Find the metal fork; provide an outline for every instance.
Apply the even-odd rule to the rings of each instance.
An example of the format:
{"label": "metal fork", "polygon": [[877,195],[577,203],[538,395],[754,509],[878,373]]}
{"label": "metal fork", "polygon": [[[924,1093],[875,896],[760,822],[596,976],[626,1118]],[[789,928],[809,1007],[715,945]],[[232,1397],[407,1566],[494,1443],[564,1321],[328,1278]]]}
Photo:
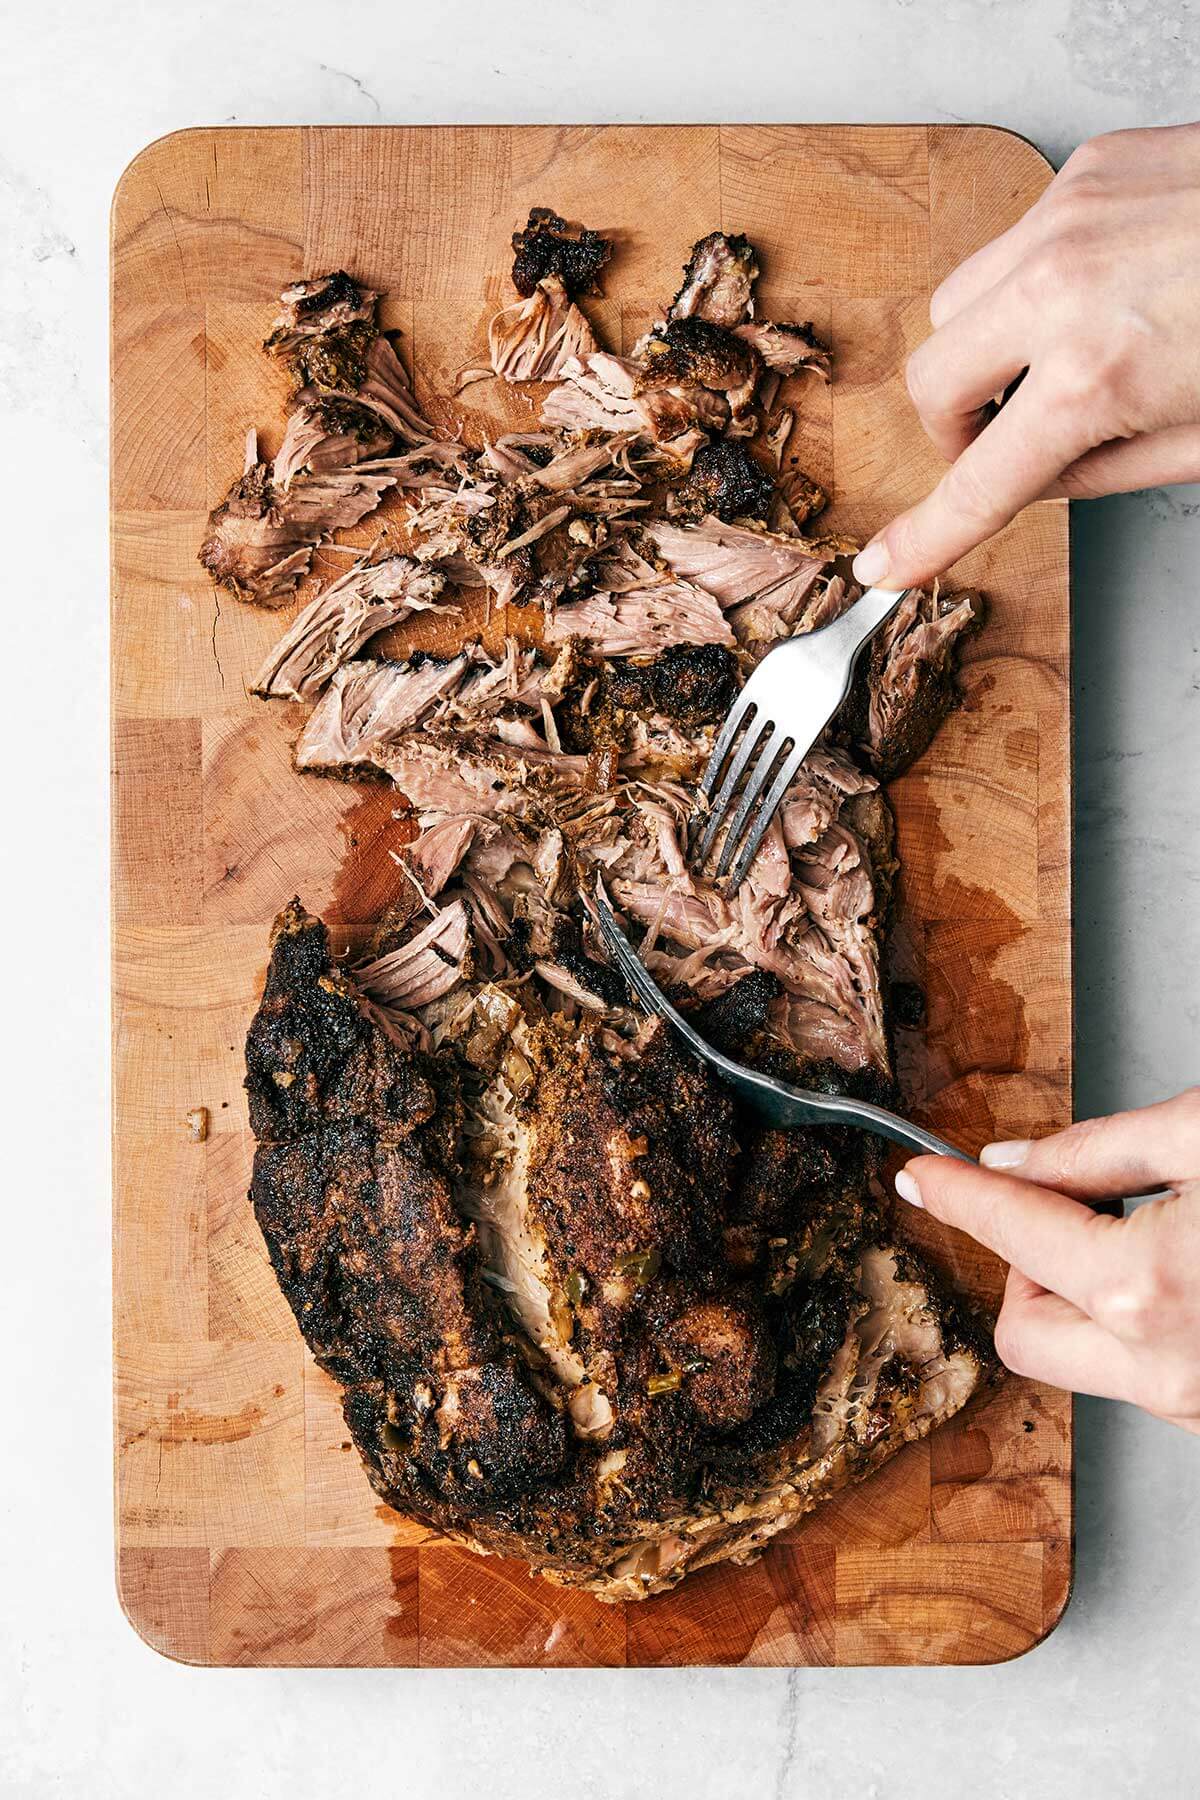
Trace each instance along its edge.
{"label": "metal fork", "polygon": [[897,1143],[911,1152],[942,1155],[972,1163],[973,1159],[961,1150],[886,1109],[854,1098],[796,1088],[774,1077],[738,1063],[709,1045],[668,1001],[642,963],[618,925],[601,877],[597,875],[590,906],[605,942],[631,989],[648,1011],[665,1019],[695,1054],[716,1070],[736,1092],[774,1125],[785,1127],[816,1124],[856,1125]]}
{"label": "metal fork", "polygon": [[696,870],[704,864],[723,825],[729,821],[715,871],[717,879],[729,875],[728,892],[735,892],[748,870],[773,816],[810,749],[848,693],[858,653],[909,592],[874,588],[865,593],[836,620],[817,630],[785,640],[768,652],[741,690],[717,738],[698,790],[688,837],[688,860]]}

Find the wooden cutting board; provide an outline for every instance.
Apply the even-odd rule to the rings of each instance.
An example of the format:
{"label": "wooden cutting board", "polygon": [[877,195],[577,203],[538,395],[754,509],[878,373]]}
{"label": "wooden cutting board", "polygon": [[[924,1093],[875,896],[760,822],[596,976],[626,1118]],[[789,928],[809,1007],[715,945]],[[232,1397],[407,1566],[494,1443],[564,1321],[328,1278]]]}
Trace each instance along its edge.
{"label": "wooden cutting board", "polygon": [[[1052,1629],[1067,1599],[1073,1560],[1069,1397],[1020,1381],[792,1530],[753,1568],[706,1570],[671,1595],[620,1610],[532,1579],[519,1566],[449,1548],[377,1503],[350,1445],[334,1385],[311,1362],[275,1283],[245,1196],[252,1153],[242,1094],[242,1039],[264,975],[272,915],[293,894],[353,935],[391,891],[397,830],[389,794],[295,775],[288,755],[300,711],[251,700],[246,686],[285,620],[218,596],[195,560],[206,516],[239,468],[249,423],[276,449],[285,401],[282,374],[258,349],[283,284],[342,265],[387,294],[384,323],[401,327],[423,405],[448,420],[444,397],[507,289],[508,236],[536,203],[620,235],[606,298],[589,309],[610,347],[627,347],[675,286],[690,243],[717,225],[747,233],[760,251],[762,315],[814,319],[836,349],[836,383],[799,387],[798,460],[836,495],[829,525],[862,536],[933,483],[940,469],[904,397],[903,359],[926,332],[928,291],[964,256],[1016,219],[1047,183],[1048,166],[1024,140],[992,128],[697,127],[233,129],[180,132],[148,147],[120,180],[112,222],[115,1177],[114,1233],[117,1523],[120,1599],[135,1629],[168,1656],[214,1664],[833,1664],[994,1662],[1021,1653]],[[1059,1127],[1071,1117],[1070,758],[1067,519],[1064,505],[1040,504],[955,571],[991,596],[991,623],[966,652],[965,701],[916,770],[892,786],[904,862],[900,943],[928,998],[924,1023],[900,1034],[899,1066],[913,1110],[965,1145]],[[916,1217],[902,1223],[954,1278],[994,1301],[1001,1274],[992,1259]],[[206,1107],[208,1138],[193,1142],[185,1116]],[[476,409],[496,405],[495,383],[466,395]],[[519,396],[505,397],[510,420],[528,417]]]}

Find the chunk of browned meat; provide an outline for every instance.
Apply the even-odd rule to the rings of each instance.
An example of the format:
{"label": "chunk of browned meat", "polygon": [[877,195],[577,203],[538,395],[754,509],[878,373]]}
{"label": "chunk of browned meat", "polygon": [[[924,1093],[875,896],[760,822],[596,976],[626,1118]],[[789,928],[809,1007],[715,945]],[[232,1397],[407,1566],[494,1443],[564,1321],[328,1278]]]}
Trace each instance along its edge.
{"label": "chunk of browned meat", "polygon": [[955,674],[955,649],[959,640],[978,629],[985,613],[981,596],[973,591],[943,595],[913,589],[872,641],[867,654],[860,660],[853,689],[836,722],[839,733],[862,748],[882,780],[890,780],[914,762],[925,751],[959,694]]}
{"label": "chunk of browned meat", "polygon": [[712,1269],[720,1231],[720,1198],[727,1186],[733,1149],[731,1102],[705,1068],[676,1046],[667,1027],[656,1021],[635,1064],[623,1060],[584,1040],[571,1045],[555,1042],[537,1092],[534,1147],[529,1171],[530,1197],[546,1231],[550,1256],[585,1274],[593,1311],[593,1330],[618,1330],[617,1317],[659,1268],[679,1276],[699,1276]]}
{"label": "chunk of browned meat", "polygon": [[337,270],[326,276],[296,281],[281,291],[280,299],[281,309],[266,344],[271,350],[281,350],[296,341],[345,324],[374,317],[374,306],[379,297],[378,293],[362,287],[344,270]]}
{"label": "chunk of browned meat", "polygon": [[512,244],[515,254],[511,277],[518,293],[528,297],[547,276],[558,276],[569,296],[598,292],[598,275],[612,255],[613,241],[581,225],[571,225],[549,208],[535,206],[530,212],[526,227],[513,235]]}
{"label": "chunk of browned meat", "polygon": [[731,236],[715,231],[695,244],[685,269],[683,283],[668,312],[668,318],[681,320],[696,317],[730,329],[739,325],[752,313],[753,285],[760,271],[753,248],[743,235]]}
{"label": "chunk of browned meat", "polygon": [[[251,1197],[279,1282],[316,1359],[348,1387],[345,1414],[369,1464],[404,1454],[402,1487],[410,1500],[452,1522],[458,1509],[469,1517],[479,1495],[491,1510],[552,1480],[565,1458],[563,1417],[530,1381],[525,1363],[501,1331],[480,1270],[474,1229],[457,1210],[452,1187],[461,1119],[455,1079],[446,1063],[412,1057],[377,1027],[351,982],[329,959],[327,934],[295,902],[278,922],[267,987],[246,1048],[252,1120],[258,1138]],[[263,1083],[297,1102],[281,1111]]]}
{"label": "chunk of browned meat", "polygon": [[770,476],[752,456],[742,441],[724,439],[697,450],[687,479],[675,491],[675,499],[680,517],[698,519],[708,514],[727,522],[744,516],[766,521],[775,495],[775,485]]}
{"label": "chunk of browned meat", "polygon": [[227,497],[210,515],[208,532],[198,556],[215,581],[244,599],[276,608],[290,599],[309,568],[317,543],[335,532],[353,526],[378,506],[382,497],[395,482],[391,474],[345,469],[298,478],[285,488],[276,487],[268,463],[256,461],[233,485]]}
{"label": "chunk of browned meat", "polygon": [[[887,1243],[879,1205],[880,1143],[852,1129],[773,1130],[635,1007],[597,932],[588,898],[598,872],[636,937],[643,962],[712,1043],[795,1083],[891,1100],[880,942],[896,867],[890,808],[863,760],[881,756],[905,719],[936,705],[972,608],[923,596],[899,609],[850,738],[857,761],[830,736],[806,756],[736,893],[686,860],[695,782],[745,674],[778,636],[820,628],[857,597],[833,561],[844,542],[801,538],[796,522],[818,499],[782,467],[791,413],[772,421],[773,485],[745,449],[782,378],[825,358],[810,329],[753,322],[751,247],[716,233],[697,247],[676,309],[629,360],[567,353],[558,332],[575,310],[565,275],[550,268],[505,319],[519,330],[498,359],[503,370],[559,372],[542,430],[509,433],[481,450],[429,438],[395,348],[375,331],[374,300],[343,275],[288,290],[274,345],[302,383],[267,501],[294,503],[323,477],[381,473],[412,492],[401,591],[448,579],[547,604],[545,625],[493,653],[469,642],[454,657],[347,662],[409,597],[359,566],[302,612],[263,676],[267,691],[320,700],[296,750],[302,766],[392,777],[398,838],[415,812],[421,833],[399,850],[389,904],[362,961],[340,967],[323,928],[294,902],[278,921],[263,1000],[247,1038],[247,1090],[257,1149],[252,1199],[280,1282],[313,1352],[344,1386],[346,1424],[382,1500],[475,1549],[520,1556],[550,1578],[612,1600],[641,1599],[710,1562],[752,1559],[783,1526],[963,1406],[994,1368],[984,1333],[908,1251]],[[534,217],[531,257],[584,237]],[[411,449],[380,461],[369,454],[385,428]],[[686,516],[660,517],[668,491]]]}
{"label": "chunk of browned meat", "polygon": [[[482,988],[463,1054],[415,1055],[385,1029],[353,978],[331,960],[326,931],[294,902],[278,923],[263,1002],[247,1042],[247,1083],[258,1144],[251,1197],[279,1280],[314,1356],[343,1384],[346,1424],[384,1501],[481,1549],[522,1556],[551,1577],[613,1599],[634,1599],[674,1583],[689,1567],[754,1552],[788,1521],[960,1407],[990,1369],[980,1329],[938,1291],[910,1255],[865,1244],[859,1194],[808,1194],[778,1146],[737,1156],[754,1134],[710,1075],[655,1024],[624,1057],[548,1019],[531,1028],[510,990]],[[545,948],[598,977],[606,972],[556,934]],[[407,938],[416,963],[419,940],[442,930],[437,918]]]}
{"label": "chunk of browned meat", "polygon": [[246,1048],[246,1084],[251,1128],[261,1140],[275,1142],[298,1138],[327,1124],[368,1117],[402,1135],[431,1122],[438,1108],[437,1092],[428,1070],[399,1054],[373,1025],[356,986],[332,961],[326,929],[294,900],[277,919],[272,937],[272,954],[262,1001],[248,1033]]}
{"label": "chunk of browned meat", "polygon": [[802,368],[811,369],[828,382],[832,371],[832,358],[830,350],[817,336],[811,321],[800,324],[768,321],[751,321],[736,327],[736,335],[756,350],[766,368],[786,377],[794,374]]}
{"label": "chunk of browned meat", "polygon": [[645,339],[634,389],[637,396],[665,388],[688,397],[703,389],[719,397],[727,404],[734,421],[746,412],[753,400],[756,383],[763,367],[758,351],[739,336],[698,316],[671,321]]}
{"label": "chunk of browned meat", "polygon": [[433,461],[449,447],[434,444],[434,431],[417,409],[408,374],[388,338],[380,334],[375,323],[376,292],[358,286],[343,270],[329,276],[294,284],[282,292],[282,310],[264,347],[286,363],[298,385],[281,448],[272,468],[258,460],[256,433],[248,434],[245,470],[210,516],[199,559],[217,582],[253,603],[275,606],[289,598],[309,568],[316,544],[339,530],[353,526],[375,508],[388,488],[420,480],[401,457],[394,472],[376,460],[396,442],[426,448]]}

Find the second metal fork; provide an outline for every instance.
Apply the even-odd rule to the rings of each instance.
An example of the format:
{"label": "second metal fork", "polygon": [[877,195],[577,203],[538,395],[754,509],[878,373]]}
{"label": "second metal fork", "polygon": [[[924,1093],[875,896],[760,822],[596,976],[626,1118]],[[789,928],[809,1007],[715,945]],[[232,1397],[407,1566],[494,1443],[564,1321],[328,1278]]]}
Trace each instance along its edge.
{"label": "second metal fork", "polygon": [[714,874],[728,878],[728,891],[735,891],[746,874],[774,814],[816,740],[848,694],[858,653],[905,597],[906,592],[874,588],[865,593],[838,618],[822,628],[783,641],[768,652],[740,692],[718,736],[699,787],[688,839],[688,860],[697,870],[704,864],[723,826],[727,826]]}

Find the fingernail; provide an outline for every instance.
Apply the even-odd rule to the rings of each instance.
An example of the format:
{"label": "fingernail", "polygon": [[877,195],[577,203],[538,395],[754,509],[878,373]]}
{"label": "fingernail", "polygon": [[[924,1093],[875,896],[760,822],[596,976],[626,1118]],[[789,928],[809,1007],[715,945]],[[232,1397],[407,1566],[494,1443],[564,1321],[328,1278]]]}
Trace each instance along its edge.
{"label": "fingernail", "polygon": [[915,1207],[923,1209],[923,1203],[916,1180],[906,1169],[902,1169],[896,1174],[894,1183],[897,1193],[907,1202]]}
{"label": "fingernail", "polygon": [[876,539],[868,544],[855,558],[852,566],[856,580],[869,587],[882,581],[887,572],[890,560],[887,548],[882,539]]}
{"label": "fingernail", "polygon": [[980,1153],[980,1164],[992,1169],[1009,1170],[1022,1166],[1026,1160],[1031,1148],[1031,1140],[1014,1140],[993,1143],[984,1147]]}

